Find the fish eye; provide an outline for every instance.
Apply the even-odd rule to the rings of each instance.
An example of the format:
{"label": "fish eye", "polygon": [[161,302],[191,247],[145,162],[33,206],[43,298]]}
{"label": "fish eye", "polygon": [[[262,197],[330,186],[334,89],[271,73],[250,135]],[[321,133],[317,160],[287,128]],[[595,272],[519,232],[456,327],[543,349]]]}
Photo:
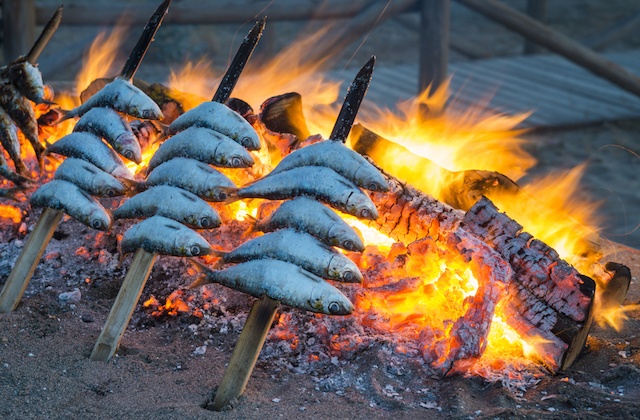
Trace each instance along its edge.
{"label": "fish eye", "polygon": [[352,251],[354,250],[354,243],[350,240],[344,240],[342,244],[344,249],[346,249]]}
{"label": "fish eye", "polygon": [[222,201],[227,199],[227,197],[228,197],[226,193],[222,191],[220,191],[217,195],[218,199]]}
{"label": "fish eye", "polygon": [[126,150],[123,152],[123,156],[128,159],[131,160],[133,159],[134,155],[133,151],[131,150]]}
{"label": "fish eye", "polygon": [[151,110],[145,110],[141,112],[144,119],[154,119],[155,115],[155,113]]}
{"label": "fish eye", "polygon": [[241,158],[239,156],[235,156],[231,159],[231,163],[233,167],[239,167],[243,163]]}
{"label": "fish eye", "polygon": [[249,137],[243,137],[240,142],[244,147],[249,148],[252,144],[253,143],[251,138]]}
{"label": "fish eye", "polygon": [[212,223],[211,219],[208,217],[202,217],[200,220],[200,224],[203,228],[207,228],[211,227]]}
{"label": "fish eye", "polygon": [[91,226],[95,229],[101,229],[103,225],[101,220],[97,219],[95,219],[91,222]]}
{"label": "fish eye", "polygon": [[372,214],[371,213],[368,209],[363,209],[358,213],[360,213],[360,217],[363,218],[367,219],[371,218]]}
{"label": "fish eye", "polygon": [[198,256],[200,254],[200,250],[199,246],[195,245],[193,245],[189,250],[192,256]]}
{"label": "fish eye", "polygon": [[345,271],[343,274],[343,279],[348,282],[349,282],[353,281],[354,276],[352,271]]}
{"label": "fish eye", "polygon": [[378,191],[379,189],[377,183],[376,183],[373,181],[372,181],[367,184],[367,189],[371,191]]}
{"label": "fish eye", "polygon": [[114,197],[116,194],[116,192],[112,189],[110,188],[105,191],[106,196],[110,197]]}
{"label": "fish eye", "polygon": [[328,309],[331,314],[336,314],[340,312],[340,305],[336,302],[332,302],[328,305]]}

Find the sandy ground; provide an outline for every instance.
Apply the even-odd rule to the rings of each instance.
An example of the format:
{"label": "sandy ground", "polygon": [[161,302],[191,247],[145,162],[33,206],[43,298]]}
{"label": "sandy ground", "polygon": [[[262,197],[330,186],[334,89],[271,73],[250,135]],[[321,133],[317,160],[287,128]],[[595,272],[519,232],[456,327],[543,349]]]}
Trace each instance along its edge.
{"label": "sandy ground", "polygon": [[[532,368],[523,381],[511,384],[507,374],[493,382],[474,377],[434,379],[417,360],[389,353],[391,345],[382,339],[365,352],[336,360],[329,358],[303,370],[298,364],[300,353],[287,351],[286,341],[270,335],[244,395],[231,412],[217,414],[199,407],[220,381],[250,305],[250,300],[234,292],[213,289],[221,301],[211,306],[203,320],[183,313],[177,316],[152,317],[150,309],[137,308],[117,356],[108,363],[92,363],[88,357],[116,295],[128,263],[118,269],[113,238],[96,239],[96,234],[68,219],[61,224],[48,249],[49,258],[39,266],[18,310],[0,318],[0,417],[10,419],[37,418],[145,418],[174,419],[279,417],[286,418],[636,418],[640,410],[640,314],[636,310],[620,332],[594,327],[581,356],[569,370],[552,377]],[[624,121],[568,130],[528,134],[530,152],[540,161],[529,176],[548,173],[551,169],[570,168],[589,159],[583,183],[585,190],[603,201],[600,212],[605,218],[604,237],[640,249],[640,203],[636,136],[640,129],[638,121]],[[150,80],[165,81],[168,65],[205,53],[215,62],[224,62],[234,35],[246,32],[234,25],[216,27],[176,28],[169,33],[161,30],[148,58],[150,71],[140,75]],[[550,24],[581,40],[635,11],[626,1],[589,1],[567,0],[550,2]],[[376,29],[354,58],[352,50],[335,59],[336,69],[351,59],[358,64],[375,52],[381,62],[414,62],[416,56],[404,47],[415,44],[418,36],[392,20]],[[523,40],[453,4],[453,30],[496,56],[520,53]],[[141,300],[156,296],[161,300],[185,282],[185,263],[171,258],[161,258],[154,268]],[[0,248],[0,285],[5,281],[26,237],[11,225],[3,224]],[[79,37],[95,33],[95,28],[63,28],[51,50],[59,51]],[[628,265],[634,274],[640,270],[640,252],[620,248],[610,259]],[[275,27],[274,51],[301,27],[297,24],[280,24]],[[640,40],[637,35],[608,48],[612,50],[638,47]],[[82,295],[77,303],[61,302],[59,295],[77,288]],[[640,287],[634,277],[626,303],[640,301]],[[86,258],[68,251],[85,245],[92,256]],[[283,310],[295,318],[307,316],[297,310]],[[81,64],[74,63],[55,80],[59,80]],[[31,227],[37,218],[37,211],[24,220]],[[312,336],[307,330],[300,338],[307,341]],[[102,261],[93,254],[105,249]],[[452,61],[465,59],[452,52]],[[508,2],[522,8],[525,1]]]}

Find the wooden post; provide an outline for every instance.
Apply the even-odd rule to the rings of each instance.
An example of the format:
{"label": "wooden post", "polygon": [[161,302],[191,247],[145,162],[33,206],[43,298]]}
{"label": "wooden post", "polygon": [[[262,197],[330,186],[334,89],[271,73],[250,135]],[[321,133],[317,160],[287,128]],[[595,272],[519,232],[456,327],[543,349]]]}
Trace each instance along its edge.
{"label": "wooden post", "polygon": [[42,256],[64,212],[49,208],[45,208],[35,226],[13,268],[0,294],[0,313],[6,313],[15,310],[21,299],[26,289],[38,263]]}
{"label": "wooden post", "polygon": [[28,52],[35,40],[35,27],[36,23],[35,6],[35,0],[4,0],[2,6],[3,39],[4,47],[4,62],[7,63]]}
{"label": "wooden post", "polygon": [[419,93],[423,92],[430,84],[432,91],[438,87],[447,77],[447,71],[449,40],[450,10],[450,0],[422,0],[420,9],[421,17],[420,44],[419,79]]}
{"label": "wooden post", "polygon": [[640,96],[640,78],[631,72],[557,31],[495,0],[456,0],[460,3],[472,9],[541,45],[561,55],[597,75],[602,77],[628,91]]}
{"label": "wooden post", "polygon": [[96,361],[108,361],[115,353],[128,324],[148,278],[156,258],[158,254],[148,252],[142,249],[138,249],[134,256],[130,267],[117,296],[101,333],[95,345],[91,354],[90,359]]}
{"label": "wooden post", "polygon": [[264,296],[253,304],[245,325],[240,335],[228,366],[212,403],[207,403],[206,408],[218,411],[222,410],[232,400],[238,397],[244,392],[246,385],[254,367],[278,308],[278,302],[266,296]]}
{"label": "wooden post", "polygon": [[[547,0],[527,0],[526,11],[528,16],[542,23],[546,23],[547,4]],[[528,39],[525,39],[524,48],[524,55],[539,54],[544,52],[544,48],[534,42],[532,42]]]}

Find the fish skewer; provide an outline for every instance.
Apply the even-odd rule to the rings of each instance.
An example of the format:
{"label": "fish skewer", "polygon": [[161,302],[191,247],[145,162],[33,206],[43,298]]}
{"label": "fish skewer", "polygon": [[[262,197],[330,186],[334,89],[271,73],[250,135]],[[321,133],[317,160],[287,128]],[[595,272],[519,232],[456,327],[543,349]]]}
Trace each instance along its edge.
{"label": "fish skewer", "polygon": [[87,161],[75,158],[67,158],[57,169],[54,175],[54,179],[60,179],[68,181],[72,183],[93,196],[110,197],[122,196],[128,191],[127,186],[108,173],[104,171]]}
{"label": "fish skewer", "polygon": [[308,233],[330,246],[336,246],[351,251],[362,252],[365,248],[362,239],[357,232],[333,211],[317,201],[304,196],[283,202],[268,218],[256,222],[254,229],[266,232],[270,232],[280,229],[289,228]]}
{"label": "fish skewer", "polygon": [[26,183],[30,183],[35,182],[29,178],[22,176],[10,169],[6,160],[4,156],[1,152],[0,154],[0,175],[4,177],[12,182],[17,185],[22,186]]}
{"label": "fish skewer", "polygon": [[260,179],[238,190],[237,195],[241,198],[262,198],[276,200],[291,198],[304,195],[313,197],[330,205],[340,210],[360,218],[375,220],[378,216],[377,209],[369,197],[365,194],[353,183],[329,168],[321,167],[299,167]]}
{"label": "fish skewer", "polygon": [[21,157],[20,146],[17,129],[9,116],[1,106],[0,109],[0,142],[9,155],[15,166],[17,173],[23,176],[28,176],[29,171]]}

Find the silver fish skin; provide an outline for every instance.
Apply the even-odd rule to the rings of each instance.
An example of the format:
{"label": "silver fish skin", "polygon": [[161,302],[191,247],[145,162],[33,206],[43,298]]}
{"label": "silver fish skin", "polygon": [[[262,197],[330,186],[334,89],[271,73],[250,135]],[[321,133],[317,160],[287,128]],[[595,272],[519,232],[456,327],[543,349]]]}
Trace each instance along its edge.
{"label": "silver fish skin", "polygon": [[63,162],[57,169],[54,175],[54,179],[59,179],[71,182],[93,196],[110,197],[121,196],[127,193],[128,190],[126,186],[111,175],[87,161],[75,158],[66,158]]}
{"label": "silver fish skin", "polygon": [[46,154],[53,153],[69,157],[73,157],[88,161],[102,170],[114,176],[133,180],[133,176],[120,157],[105,143],[98,137],[93,134],[85,132],[77,132],[66,135],[47,147]]}
{"label": "silver fish skin", "polygon": [[0,106],[0,142],[9,155],[15,166],[17,172],[22,175],[28,175],[29,171],[21,158],[20,141],[19,141],[17,129],[10,117],[4,109]]}
{"label": "silver fish skin", "polygon": [[139,119],[146,119],[157,120],[161,119],[163,115],[158,105],[142,91],[131,83],[121,78],[117,78],[110,82],[81,105],[69,111],[66,111],[64,116],[59,121],[75,117],[79,117],[83,115],[93,108],[100,107],[107,107]]}
{"label": "silver fish skin", "polygon": [[40,165],[42,168],[42,159],[44,155],[44,147],[40,142],[38,135],[38,128],[37,121],[34,110],[29,101],[26,97],[22,96],[12,84],[6,80],[0,81],[0,104],[15,123],[20,130],[30,143],[33,148]]}
{"label": "silver fish skin", "polygon": [[280,229],[289,228],[308,233],[330,246],[336,246],[349,251],[361,252],[365,249],[363,241],[359,234],[332,210],[315,200],[305,197],[298,197],[284,202],[267,218],[256,223],[255,229],[265,232],[270,232]]}
{"label": "silver fish skin", "polygon": [[176,256],[189,257],[205,255],[212,251],[208,242],[201,236],[191,229],[171,219],[157,215],[144,220],[128,229],[125,233],[121,242],[121,247],[123,254],[129,253],[141,248],[148,252]]}
{"label": "silver fish skin", "polygon": [[6,68],[4,72],[20,93],[28,99],[38,104],[45,103],[51,104],[51,102],[45,99],[45,90],[42,76],[37,67],[25,60],[19,60],[18,62],[12,63]]}
{"label": "silver fish skin", "polygon": [[207,164],[193,159],[177,157],[163,163],[154,168],[152,172],[148,175],[144,183],[146,186],[169,185],[184,189],[198,196],[206,201],[217,202],[226,201],[229,197],[229,191],[234,191],[237,189],[234,183],[227,177]]}
{"label": "silver fish skin", "polygon": [[260,259],[246,262],[220,270],[214,270],[194,261],[190,262],[205,275],[199,278],[191,287],[195,287],[209,283],[216,283],[258,297],[265,295],[286,305],[317,313],[321,313],[333,315],[347,315],[353,312],[355,306],[337,288],[315,275],[294,264],[288,262],[270,259]]}
{"label": "silver fish skin", "polygon": [[151,188],[128,199],[117,209],[113,213],[114,219],[148,218],[157,214],[177,221],[190,227],[202,229],[210,229],[220,226],[221,220],[216,211],[207,203],[192,193],[176,187],[165,185],[159,185]]}
{"label": "silver fish skin", "polygon": [[209,128],[227,136],[249,150],[259,150],[261,146],[258,134],[248,121],[243,118],[240,114],[234,111],[224,104],[216,102],[205,102],[184,113],[171,123],[169,127],[169,133],[174,134],[193,126]]}
{"label": "silver fish skin", "polygon": [[358,153],[345,146],[341,141],[325,140],[294,151],[283,158],[268,176],[298,167],[307,166],[321,166],[330,168],[362,188],[373,191],[388,191],[389,187],[386,180],[379,170]]}
{"label": "silver fish skin", "polygon": [[193,159],[216,166],[222,167],[243,168],[252,166],[255,162],[246,149],[224,135],[207,128],[197,127],[191,127],[167,139],[158,149],[149,163],[149,172],[159,165],[176,157],[184,157]]}
{"label": "silver fish skin", "polygon": [[343,254],[324,244],[309,234],[298,232],[292,229],[282,229],[253,239],[228,252],[220,253],[225,263],[238,263],[256,259],[275,259],[289,262],[295,264],[320,277],[337,281],[353,283],[362,281],[363,277],[356,264]]}
{"label": "silver fish skin", "polygon": [[106,231],[111,227],[111,218],[108,212],[96,199],[92,197],[86,192],[70,182],[63,180],[53,180],[44,184],[33,193],[30,200],[31,205],[37,207],[47,207],[58,210],[62,210],[71,217],[88,226],[95,229]]}
{"label": "silver fish skin", "polygon": [[141,147],[128,122],[123,118],[113,109],[100,107],[98,108],[93,108],[85,113],[75,125],[73,131],[76,132],[88,132],[101,137],[114,148],[114,150],[127,159],[138,164],[142,161]]}
{"label": "silver fish skin", "polygon": [[378,216],[377,210],[372,200],[352,182],[331,169],[319,166],[306,166],[291,169],[274,175],[265,177],[239,189],[237,193],[240,198],[262,198],[276,200],[296,197],[303,195],[311,196],[324,202],[342,211],[360,218],[375,220]]}

